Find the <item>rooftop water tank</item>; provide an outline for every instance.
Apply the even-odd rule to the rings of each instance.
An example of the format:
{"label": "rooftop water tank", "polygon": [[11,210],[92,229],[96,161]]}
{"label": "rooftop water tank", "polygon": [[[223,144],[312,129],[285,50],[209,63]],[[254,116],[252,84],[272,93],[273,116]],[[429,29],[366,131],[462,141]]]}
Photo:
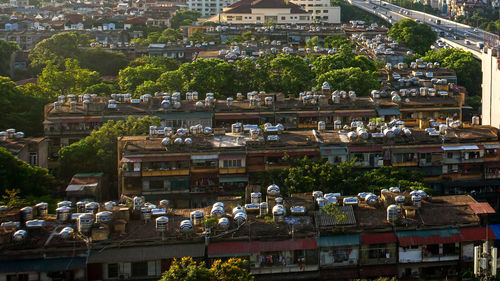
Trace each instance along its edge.
{"label": "rooftop water tank", "polygon": [[229,228],[230,224],[229,219],[225,217],[221,217],[223,218],[220,218],[218,222],[218,226],[219,228],[224,230]]}
{"label": "rooftop water tank", "polygon": [[398,208],[400,208],[396,205],[391,205],[387,207],[387,221],[391,223],[393,223],[397,221],[399,217],[399,213]]}
{"label": "rooftop water tank", "polygon": [[37,208],[37,213],[39,217],[46,217],[48,214],[48,203],[42,202],[35,205],[36,210]]}
{"label": "rooftop water tank", "polygon": [[259,192],[252,192],[251,195],[251,203],[256,204],[260,204],[262,199],[262,194]]}
{"label": "rooftop water tank", "polygon": [[28,206],[29,207],[25,207],[20,210],[22,218],[26,221],[28,220],[32,220],[33,218],[33,208]]}
{"label": "rooftop water tank", "polygon": [[77,228],[79,232],[86,233],[91,229],[94,222],[94,215],[89,213],[83,213],[85,214],[81,214],[77,219]]}
{"label": "rooftop water tank", "polygon": [[164,232],[166,231],[168,227],[168,223],[169,221],[168,217],[164,216],[159,216],[161,217],[156,218],[155,222],[156,224],[156,231],[159,232]]}
{"label": "rooftop water tank", "polygon": [[268,203],[266,202],[261,202],[259,205],[259,215],[262,217],[266,216],[268,213]]}
{"label": "rooftop water tank", "polygon": [[69,220],[71,216],[71,208],[67,206],[63,206],[56,209],[56,214],[57,220],[61,222],[65,222]]}
{"label": "rooftop water tank", "polygon": [[267,187],[267,195],[272,196],[279,196],[280,194],[280,190],[279,186],[275,185],[277,184],[272,184]]}
{"label": "rooftop water tank", "polygon": [[113,213],[110,211],[101,211],[103,212],[98,212],[96,215],[96,223],[108,224],[109,223],[113,220]]}
{"label": "rooftop water tank", "polygon": [[191,221],[189,220],[183,220],[180,224],[180,232],[183,233],[188,233],[192,231],[193,229],[193,225]]}
{"label": "rooftop water tank", "polygon": [[13,234],[12,238],[14,242],[20,242],[26,239],[27,235],[27,232],[24,230],[18,230]]}

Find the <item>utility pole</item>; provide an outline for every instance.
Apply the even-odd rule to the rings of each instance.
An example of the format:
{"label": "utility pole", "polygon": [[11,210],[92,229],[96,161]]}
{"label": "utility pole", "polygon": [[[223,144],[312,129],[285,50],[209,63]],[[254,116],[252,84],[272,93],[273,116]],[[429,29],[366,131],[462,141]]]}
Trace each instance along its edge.
{"label": "utility pole", "polygon": [[496,276],[497,270],[497,248],[491,247],[487,239],[482,246],[474,246],[474,275],[478,278],[483,281],[494,280]]}

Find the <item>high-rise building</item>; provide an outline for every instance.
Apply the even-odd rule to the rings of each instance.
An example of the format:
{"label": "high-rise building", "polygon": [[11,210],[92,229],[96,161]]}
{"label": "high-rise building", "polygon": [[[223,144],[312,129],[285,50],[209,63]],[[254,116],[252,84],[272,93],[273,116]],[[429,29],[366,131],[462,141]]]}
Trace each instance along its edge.
{"label": "high-rise building", "polygon": [[236,0],[188,0],[187,2],[189,10],[194,11],[196,11],[200,13],[202,17],[211,16],[215,15],[222,11],[222,9],[236,2]]}
{"label": "high-rise building", "polygon": [[292,2],[300,6],[309,13],[311,14],[312,20],[314,22],[336,23],[340,23],[341,16],[340,15],[340,10],[341,10],[339,6],[332,6],[329,0],[292,0]]}

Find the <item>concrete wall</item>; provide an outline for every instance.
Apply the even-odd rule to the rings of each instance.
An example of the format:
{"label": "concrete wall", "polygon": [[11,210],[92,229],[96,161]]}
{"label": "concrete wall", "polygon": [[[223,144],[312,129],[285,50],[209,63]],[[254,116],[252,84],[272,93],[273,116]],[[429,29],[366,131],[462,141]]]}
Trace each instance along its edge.
{"label": "concrete wall", "polygon": [[483,53],[481,58],[482,62],[482,71],[483,75],[482,90],[482,124],[489,125],[499,128],[500,126],[500,67],[499,62],[500,56],[497,52],[496,54],[489,48],[486,53]]}

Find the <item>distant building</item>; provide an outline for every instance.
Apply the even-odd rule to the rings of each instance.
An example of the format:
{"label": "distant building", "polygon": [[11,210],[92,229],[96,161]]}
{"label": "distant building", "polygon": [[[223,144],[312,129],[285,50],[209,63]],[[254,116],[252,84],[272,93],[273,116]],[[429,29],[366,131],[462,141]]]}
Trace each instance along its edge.
{"label": "distant building", "polygon": [[187,0],[187,4],[190,11],[196,11],[200,13],[202,17],[211,16],[215,15],[219,13],[226,7],[232,4],[236,1],[234,0]]}
{"label": "distant building", "polygon": [[27,163],[33,166],[38,166],[44,168],[48,168],[47,158],[48,160],[48,142],[45,137],[33,138],[25,138],[22,132],[17,132],[16,135],[6,135],[5,136],[6,132],[0,132],[0,146],[6,148],[8,152],[12,153],[15,156]]}
{"label": "distant building", "polygon": [[338,24],[341,20],[341,10],[339,6],[332,6],[330,0],[291,0],[291,2],[296,4],[302,7],[306,11],[311,14],[311,18],[313,22],[321,22],[333,24]]}
{"label": "distant building", "polygon": [[242,0],[231,5],[226,8],[217,16],[213,17],[209,20],[215,22],[219,21],[232,24],[260,24],[265,23],[288,24],[307,24],[313,22],[313,16],[300,6],[296,4],[279,0]]}

